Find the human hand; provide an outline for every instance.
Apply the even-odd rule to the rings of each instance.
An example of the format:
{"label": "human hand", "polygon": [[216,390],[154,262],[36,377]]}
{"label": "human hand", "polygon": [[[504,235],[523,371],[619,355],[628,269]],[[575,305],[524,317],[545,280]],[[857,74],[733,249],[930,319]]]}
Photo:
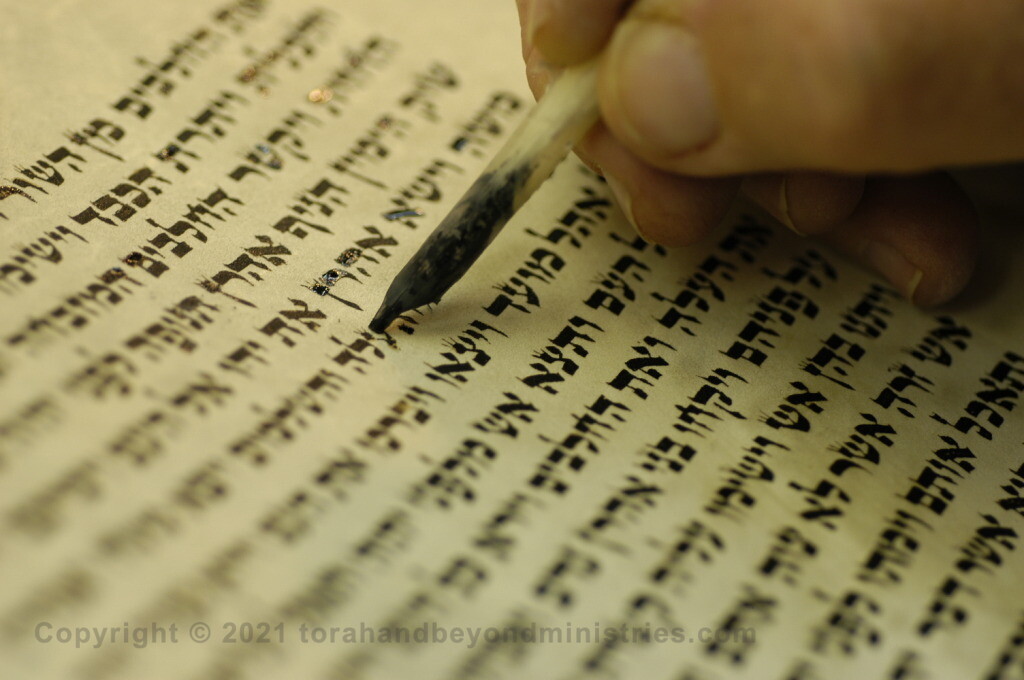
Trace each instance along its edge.
{"label": "human hand", "polygon": [[603,49],[599,94],[603,120],[576,149],[581,158],[605,176],[626,215],[644,238],[669,246],[694,242],[719,221],[740,189],[800,235],[817,235],[875,269],[917,304],[943,303],[964,288],[976,260],[976,217],[965,194],[938,167],[1024,159],[1024,8],[1018,0],[895,2],[888,0],[786,0],[637,0],[626,15],[629,0],[517,0],[523,29],[523,48],[531,87],[539,96],[557,68],[591,59]]}

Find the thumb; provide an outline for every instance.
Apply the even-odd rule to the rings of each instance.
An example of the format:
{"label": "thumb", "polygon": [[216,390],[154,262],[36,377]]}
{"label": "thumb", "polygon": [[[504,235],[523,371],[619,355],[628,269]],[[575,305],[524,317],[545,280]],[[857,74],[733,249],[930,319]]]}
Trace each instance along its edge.
{"label": "thumb", "polygon": [[1003,161],[1024,157],[1024,29],[1024,4],[1017,0],[899,2],[875,0],[639,0],[619,25],[604,55],[599,88],[602,113],[610,129],[630,149],[655,166],[675,172],[710,175],[795,168],[855,172],[920,170],[945,165]]}

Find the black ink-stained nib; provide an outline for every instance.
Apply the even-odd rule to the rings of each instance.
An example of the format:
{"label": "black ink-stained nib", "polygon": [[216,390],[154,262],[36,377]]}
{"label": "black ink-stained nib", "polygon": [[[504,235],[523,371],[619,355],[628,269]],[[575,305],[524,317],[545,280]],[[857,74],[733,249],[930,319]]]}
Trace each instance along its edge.
{"label": "black ink-stained nib", "polygon": [[522,190],[532,170],[527,163],[505,172],[486,173],[477,180],[394,279],[386,294],[382,305],[369,326],[372,331],[381,332],[400,314],[430,303],[436,303],[467,271],[514,213],[516,195]]}
{"label": "black ink-stained nib", "polygon": [[377,312],[369,324],[369,329],[375,333],[381,333],[385,331],[397,317],[400,312],[395,310],[385,302]]}

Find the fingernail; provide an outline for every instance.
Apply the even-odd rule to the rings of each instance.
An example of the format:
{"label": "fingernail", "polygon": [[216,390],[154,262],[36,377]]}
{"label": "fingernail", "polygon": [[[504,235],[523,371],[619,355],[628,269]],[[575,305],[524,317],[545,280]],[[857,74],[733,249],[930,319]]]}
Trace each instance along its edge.
{"label": "fingernail", "polygon": [[901,254],[898,250],[887,244],[875,241],[870,241],[865,244],[863,256],[867,264],[872,267],[904,295],[907,300],[914,302],[914,296],[923,277],[923,271],[915,266]]}
{"label": "fingernail", "polygon": [[635,231],[646,241],[651,242],[644,235],[640,229],[632,213],[632,203],[630,195],[621,182],[610,174],[605,174],[604,177],[621,211]]}
{"label": "fingernail", "polygon": [[791,216],[789,208],[788,185],[788,178],[783,175],[779,196],[779,201],[780,221],[793,232],[801,237],[806,235],[796,228]]}
{"label": "fingernail", "polygon": [[609,56],[610,91],[617,97],[628,135],[633,136],[632,142],[643,148],[653,148],[668,154],[681,153],[710,142],[718,132],[719,123],[706,64],[697,42],[691,34],[673,25],[655,22],[626,21],[613,38]]}
{"label": "fingernail", "polygon": [[539,98],[546,91],[554,77],[552,70],[543,60],[538,57],[531,56],[527,61],[526,66],[528,79],[536,89],[536,96]]}

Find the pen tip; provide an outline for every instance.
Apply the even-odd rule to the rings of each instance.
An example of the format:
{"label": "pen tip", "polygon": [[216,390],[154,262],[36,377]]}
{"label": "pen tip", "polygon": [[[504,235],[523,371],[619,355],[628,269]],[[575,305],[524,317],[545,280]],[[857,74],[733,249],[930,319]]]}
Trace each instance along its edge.
{"label": "pen tip", "polygon": [[398,315],[390,305],[385,302],[377,312],[369,324],[369,329],[375,333],[380,333],[385,331]]}

